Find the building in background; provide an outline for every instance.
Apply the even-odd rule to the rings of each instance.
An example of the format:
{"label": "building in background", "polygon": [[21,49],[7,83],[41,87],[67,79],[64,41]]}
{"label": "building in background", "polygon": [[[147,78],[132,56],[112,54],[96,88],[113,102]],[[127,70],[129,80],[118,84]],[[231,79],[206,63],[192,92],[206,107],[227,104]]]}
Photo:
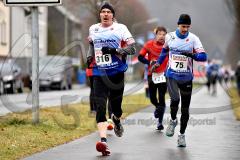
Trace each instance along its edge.
{"label": "building in background", "polygon": [[[32,56],[32,40],[31,36],[32,28],[32,22],[31,11],[29,7],[10,7],[10,39],[10,47],[8,57],[11,58],[15,59],[15,63],[17,63],[20,67],[24,76],[22,77],[29,77],[30,74],[31,76],[31,68],[32,62],[31,64]],[[39,7],[39,56],[45,56],[47,53],[48,43],[47,39],[48,29],[48,24],[47,20],[48,8],[46,7]]]}
{"label": "building in background", "polygon": [[79,19],[65,8],[64,6],[57,6],[55,7],[48,7],[48,54],[53,55],[59,54],[63,49],[67,49],[66,50],[67,55],[74,57],[79,58],[80,53],[81,51],[80,44],[76,44],[72,48],[71,45],[74,41],[79,42],[82,40],[81,31],[81,23]]}
{"label": "building in background", "polygon": [[[26,57],[30,57],[32,56],[32,52],[31,45],[32,47],[31,40],[31,25],[32,21],[31,12],[29,8],[30,7],[11,7],[11,47],[10,56],[15,58]],[[39,7],[39,56],[43,56],[47,54],[47,42],[48,44],[47,37],[47,27],[48,29],[47,20],[48,7]]]}
{"label": "building in background", "polygon": [[[41,57],[47,55],[55,55],[65,48],[65,52],[67,56],[75,57],[75,63],[80,65],[80,59],[84,59],[81,57],[85,51],[84,46],[80,42],[82,39],[81,29],[81,25],[80,20],[63,6],[56,6],[52,7],[39,7],[39,56]],[[14,59],[17,64],[22,70],[24,77],[28,77],[31,75],[32,45],[31,30],[32,32],[32,20],[31,11],[30,7],[8,7],[4,6],[3,1],[0,0],[0,59],[10,58]],[[70,45],[72,42],[76,42],[74,46]]]}
{"label": "building in background", "polygon": [[0,58],[3,58],[7,56],[9,52],[10,46],[10,9],[9,7],[5,7],[3,3],[4,2],[0,2]]}

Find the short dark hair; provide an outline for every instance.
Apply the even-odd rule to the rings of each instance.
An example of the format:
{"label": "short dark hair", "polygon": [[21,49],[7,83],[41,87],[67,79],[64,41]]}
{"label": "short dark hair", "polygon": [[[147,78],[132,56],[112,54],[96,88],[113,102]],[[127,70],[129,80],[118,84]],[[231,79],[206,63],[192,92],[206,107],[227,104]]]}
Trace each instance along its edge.
{"label": "short dark hair", "polygon": [[159,26],[154,29],[154,33],[156,34],[161,31],[164,31],[166,34],[167,32],[166,28],[162,26]]}

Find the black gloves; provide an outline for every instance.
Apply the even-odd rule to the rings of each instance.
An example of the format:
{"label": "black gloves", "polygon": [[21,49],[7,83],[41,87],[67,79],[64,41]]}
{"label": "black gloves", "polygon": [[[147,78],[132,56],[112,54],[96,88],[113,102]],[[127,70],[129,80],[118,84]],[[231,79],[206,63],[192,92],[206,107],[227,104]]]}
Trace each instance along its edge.
{"label": "black gloves", "polygon": [[156,61],[151,61],[150,64],[150,66],[152,66],[156,64]]}
{"label": "black gloves", "polygon": [[161,65],[159,64],[155,62],[155,63],[151,68],[151,72],[155,72],[156,68],[157,68]]}
{"label": "black gloves", "polygon": [[180,54],[186,56],[188,57],[193,58],[194,58],[194,54],[192,53],[184,52]]}
{"label": "black gloves", "polygon": [[89,57],[87,57],[87,68],[90,68],[91,66],[92,61],[93,63],[93,57],[91,56]]}
{"label": "black gloves", "polygon": [[112,48],[104,46],[104,48],[103,46],[101,50],[104,56],[105,53],[106,54],[116,54],[117,53],[116,48]]}

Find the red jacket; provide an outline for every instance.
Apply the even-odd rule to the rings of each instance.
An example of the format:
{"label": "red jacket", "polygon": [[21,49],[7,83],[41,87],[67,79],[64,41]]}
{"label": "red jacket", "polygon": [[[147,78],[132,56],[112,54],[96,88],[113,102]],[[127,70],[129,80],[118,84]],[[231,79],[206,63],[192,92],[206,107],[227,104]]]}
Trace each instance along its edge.
{"label": "red jacket", "polygon": [[86,76],[91,77],[89,76],[93,76],[93,69],[91,68],[86,68]]}
{"label": "red jacket", "polygon": [[[149,40],[149,41],[145,43],[143,48],[141,49],[139,54],[143,56],[144,58],[148,53],[148,58],[149,62],[153,61],[157,61],[158,57],[160,56],[163,44],[160,43],[155,41],[156,40]],[[166,57],[164,61],[161,65],[161,66],[157,68],[155,72],[159,73],[164,72],[165,72],[167,65],[168,61],[168,57]],[[148,68],[148,75],[149,75],[153,74],[151,72],[151,67],[153,67],[149,65]]]}

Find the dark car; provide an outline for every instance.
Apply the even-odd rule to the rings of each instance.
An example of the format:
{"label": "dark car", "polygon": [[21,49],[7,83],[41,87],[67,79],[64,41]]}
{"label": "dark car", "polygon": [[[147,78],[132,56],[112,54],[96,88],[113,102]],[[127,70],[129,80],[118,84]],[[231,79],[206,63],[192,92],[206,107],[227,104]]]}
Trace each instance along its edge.
{"label": "dark car", "polygon": [[22,93],[23,91],[23,85],[21,69],[18,65],[14,63],[15,62],[11,60],[7,60],[5,61],[1,61],[0,64],[0,73],[1,77],[0,82],[0,92],[3,91],[3,93],[18,93],[16,92]]}

